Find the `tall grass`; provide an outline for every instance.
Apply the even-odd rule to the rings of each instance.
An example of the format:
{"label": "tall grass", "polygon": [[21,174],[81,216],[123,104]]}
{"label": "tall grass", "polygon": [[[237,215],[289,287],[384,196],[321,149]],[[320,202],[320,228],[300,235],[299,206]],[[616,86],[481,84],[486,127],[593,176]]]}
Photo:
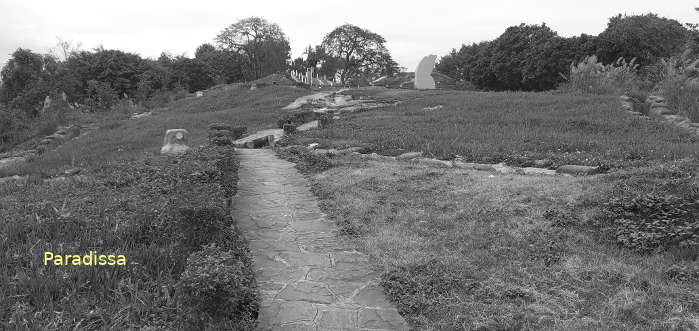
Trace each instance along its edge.
{"label": "tall grass", "polygon": [[673,58],[660,61],[661,73],[662,78],[658,86],[659,89],[669,105],[671,107],[694,122],[699,122],[699,60],[689,63],[677,58]]}
{"label": "tall grass", "polygon": [[614,94],[618,95],[628,93],[643,94],[647,94],[649,88],[648,84],[641,79],[637,73],[639,65],[635,63],[635,58],[628,62],[624,59],[620,58],[614,63],[606,65],[598,61],[597,56],[593,55],[587,57],[582,61],[576,64],[571,64],[569,76],[567,78],[567,83],[562,86],[562,90],[570,90],[593,94]]}

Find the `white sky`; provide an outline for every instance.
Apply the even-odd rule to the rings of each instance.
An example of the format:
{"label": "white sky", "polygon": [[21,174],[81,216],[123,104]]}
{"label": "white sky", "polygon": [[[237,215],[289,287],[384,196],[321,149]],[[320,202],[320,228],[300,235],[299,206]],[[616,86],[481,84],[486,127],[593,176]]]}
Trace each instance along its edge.
{"label": "white sky", "polygon": [[114,48],[154,58],[164,51],[192,56],[197,46],[203,43],[213,43],[213,39],[222,29],[242,18],[259,16],[280,25],[291,42],[293,58],[300,56],[307,45],[320,43],[324,35],[342,23],[351,23],[380,34],[387,40],[387,46],[398,63],[412,71],[422,57],[429,54],[443,55],[462,44],[497,38],[508,26],[521,23],[538,24],[544,22],[563,37],[584,33],[595,35],[603,31],[609,18],[619,13],[640,14],[651,12],[686,23],[699,21],[699,14],[692,8],[699,7],[698,0],[603,0],[577,0],[573,1],[551,0],[505,0],[454,1],[432,0],[415,1],[349,0],[340,1],[332,0],[311,1],[277,0],[218,1],[210,0],[111,0],[0,0],[0,65],[4,65],[13,51],[20,46],[44,54],[57,43],[57,38],[82,43],[84,49],[91,49],[101,44],[108,49]]}

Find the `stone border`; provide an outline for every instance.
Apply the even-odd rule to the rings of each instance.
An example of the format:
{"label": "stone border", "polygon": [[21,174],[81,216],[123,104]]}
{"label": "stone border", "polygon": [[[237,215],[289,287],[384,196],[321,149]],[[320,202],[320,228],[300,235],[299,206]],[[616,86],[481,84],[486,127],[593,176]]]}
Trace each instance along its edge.
{"label": "stone border", "polygon": [[[647,118],[657,117],[666,122],[695,134],[699,135],[699,123],[692,122],[689,118],[681,115],[678,115],[676,110],[670,109],[663,96],[650,95],[644,102],[626,95],[620,96],[622,110],[630,114]],[[641,112],[637,111],[636,105],[646,103],[650,108],[649,115],[645,115]]]}
{"label": "stone border", "polygon": [[[349,155],[359,156],[363,159],[381,161],[400,161],[409,162],[415,164],[421,164],[435,167],[465,169],[494,172],[504,174],[535,175],[559,175],[582,176],[600,174],[605,172],[604,168],[578,165],[562,165],[554,169],[534,167],[514,167],[503,164],[505,163],[492,164],[488,164],[465,162],[458,160],[451,160],[451,161],[422,157],[423,152],[411,152],[402,154],[398,156],[388,156],[375,153],[361,153],[362,147],[352,147],[340,150],[334,149],[316,149],[316,145],[312,144],[306,148],[316,155],[326,155],[330,156]],[[293,146],[280,147],[283,149],[294,147],[303,147],[297,145]]]}

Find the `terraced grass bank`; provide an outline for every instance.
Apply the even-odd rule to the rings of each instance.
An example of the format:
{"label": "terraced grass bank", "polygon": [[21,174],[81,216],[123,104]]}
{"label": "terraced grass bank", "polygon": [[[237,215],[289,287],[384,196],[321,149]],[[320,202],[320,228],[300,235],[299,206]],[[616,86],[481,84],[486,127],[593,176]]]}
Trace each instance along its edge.
{"label": "terraced grass bank", "polygon": [[533,93],[488,93],[453,91],[413,91],[370,88],[342,92],[356,98],[365,97],[381,100],[396,100],[401,102],[396,106],[344,115],[331,126],[319,131],[311,131],[296,137],[299,143],[321,142],[321,147],[365,146],[382,155],[396,155],[409,151],[423,151],[429,156],[447,159],[460,155],[467,162],[492,163],[504,162],[517,166],[532,166],[535,160],[550,160],[553,167],[565,164],[617,167],[648,165],[652,163],[699,157],[699,138],[669,124],[632,116],[620,110],[618,97],[607,96]]}

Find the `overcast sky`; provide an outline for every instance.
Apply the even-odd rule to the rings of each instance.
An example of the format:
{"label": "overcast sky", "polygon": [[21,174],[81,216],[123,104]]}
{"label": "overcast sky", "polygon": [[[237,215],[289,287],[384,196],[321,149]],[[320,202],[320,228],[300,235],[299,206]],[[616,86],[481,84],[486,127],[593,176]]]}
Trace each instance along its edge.
{"label": "overcast sky", "polygon": [[320,43],[324,35],[342,23],[351,23],[380,34],[387,40],[387,46],[397,63],[412,71],[422,57],[429,54],[443,55],[462,44],[494,39],[508,27],[520,23],[539,24],[544,22],[564,37],[584,33],[595,35],[603,31],[610,17],[619,13],[634,14],[655,13],[682,22],[699,22],[699,15],[693,8],[699,6],[698,0],[587,0],[583,1],[541,0],[442,1],[438,0],[414,1],[356,0],[286,1],[254,0],[250,1],[176,0],[123,0],[119,1],[83,0],[0,0],[0,64],[4,65],[13,51],[21,46],[43,54],[56,45],[57,37],[68,41],[81,42],[84,50],[101,45],[108,49],[114,48],[154,58],[164,51],[192,57],[197,46],[203,43],[212,43],[215,36],[224,28],[240,19],[257,15],[280,25],[291,42],[293,58],[300,56],[307,45]]}

